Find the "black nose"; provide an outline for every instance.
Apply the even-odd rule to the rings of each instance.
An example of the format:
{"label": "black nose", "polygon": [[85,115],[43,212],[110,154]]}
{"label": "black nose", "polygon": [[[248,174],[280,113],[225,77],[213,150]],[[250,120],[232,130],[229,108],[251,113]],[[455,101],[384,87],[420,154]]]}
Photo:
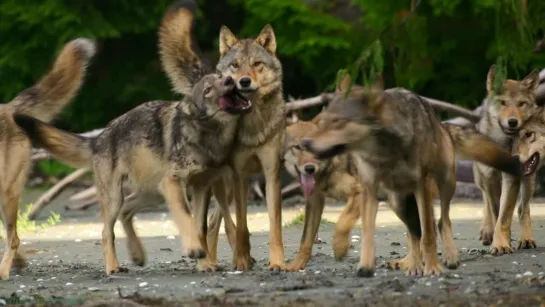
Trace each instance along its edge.
{"label": "black nose", "polygon": [[224,81],[224,86],[229,86],[234,85],[234,80],[231,76],[227,76]]}
{"label": "black nose", "polygon": [[305,139],[300,142],[300,147],[304,150],[309,150],[311,146],[312,142],[313,141],[309,139]]}
{"label": "black nose", "polygon": [[304,168],[305,173],[309,174],[313,174],[315,171],[316,170],[314,165],[305,165]]}
{"label": "black nose", "polygon": [[518,120],[514,118],[512,118],[508,120],[508,123],[509,127],[514,128],[518,126]]}
{"label": "black nose", "polygon": [[240,86],[244,88],[246,88],[250,86],[252,82],[252,80],[248,77],[244,77],[239,80],[239,82]]}

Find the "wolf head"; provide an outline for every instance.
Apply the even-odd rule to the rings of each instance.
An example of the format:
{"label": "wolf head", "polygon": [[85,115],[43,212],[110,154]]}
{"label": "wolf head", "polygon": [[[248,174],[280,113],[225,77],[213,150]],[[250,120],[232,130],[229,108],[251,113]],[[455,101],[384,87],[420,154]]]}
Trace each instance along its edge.
{"label": "wolf head", "polygon": [[504,81],[499,92],[494,87],[496,76],[496,70],[495,65],[492,65],[488,73],[487,82],[487,100],[486,111],[492,121],[497,121],[503,132],[508,135],[516,135],[517,132],[527,119],[536,111],[537,107],[535,96],[535,91],[539,83],[539,75],[537,70],[533,71],[521,81],[508,79]]}
{"label": "wolf head", "polygon": [[261,98],[280,90],[282,85],[282,69],[280,61],[276,58],[276,39],[273,29],[270,25],[266,25],[262,30],[258,37],[254,39],[243,39],[239,40],[225,25],[221,27],[219,39],[219,43],[220,59],[215,69],[224,75],[230,76],[234,79],[237,89],[247,97],[261,102]]}
{"label": "wolf head", "polygon": [[308,151],[303,150],[300,145],[301,140],[318,130],[318,127],[312,122],[302,121],[298,120],[294,123],[287,127],[286,132],[284,156],[284,165],[287,171],[293,176],[299,178],[304,195],[307,198],[311,196],[315,189],[316,179],[327,166],[327,160],[318,160],[315,155]]}
{"label": "wolf head", "polygon": [[525,123],[518,132],[513,148],[514,152],[519,154],[520,160],[525,164],[523,169],[524,175],[531,174],[540,168],[543,164],[545,156],[545,110],[541,109],[540,111],[533,114]]}
{"label": "wolf head", "polygon": [[381,116],[381,107],[384,90],[381,80],[368,87],[352,85],[348,93],[351,82],[350,77],[347,75],[338,87],[333,100],[325,111],[322,113],[318,122],[318,127],[317,131],[301,142],[302,148],[312,152],[320,159],[325,159],[344,152],[371,146],[384,136],[385,131],[378,126],[379,120]]}
{"label": "wolf head", "polygon": [[251,111],[252,107],[252,103],[237,91],[234,80],[229,76],[224,76],[217,74],[209,74],[200,79],[192,89],[191,100],[199,113],[209,117],[216,115],[222,116],[229,115],[236,115],[245,114]]}

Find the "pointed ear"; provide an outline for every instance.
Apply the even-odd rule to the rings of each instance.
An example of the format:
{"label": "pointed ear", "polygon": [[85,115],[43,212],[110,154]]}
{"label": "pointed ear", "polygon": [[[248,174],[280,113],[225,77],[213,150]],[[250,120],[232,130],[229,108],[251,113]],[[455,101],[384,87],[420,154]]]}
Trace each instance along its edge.
{"label": "pointed ear", "polygon": [[496,72],[496,68],[495,65],[492,65],[489,70],[487,77],[486,88],[488,93],[492,93],[494,90],[494,84]]}
{"label": "pointed ear", "polygon": [[339,92],[345,92],[350,86],[350,85],[352,82],[351,76],[349,74],[347,72],[341,81],[337,86],[336,91]]}
{"label": "pointed ear", "polygon": [[237,37],[235,36],[227,26],[223,25],[220,30],[219,41],[219,47],[220,55],[222,56],[230,50],[234,44],[236,44],[238,41]]}
{"label": "pointed ear", "polygon": [[292,123],[295,123],[299,121],[299,116],[297,111],[293,111],[291,115],[292,121]]}
{"label": "pointed ear", "polygon": [[534,91],[536,90],[539,84],[539,71],[537,70],[533,70],[530,74],[525,77],[521,82],[521,86],[529,90]]}
{"label": "pointed ear", "polygon": [[275,34],[273,29],[271,25],[267,24],[261,31],[259,35],[255,40],[255,41],[263,47],[269,52],[273,54],[275,54],[276,50],[277,47]]}

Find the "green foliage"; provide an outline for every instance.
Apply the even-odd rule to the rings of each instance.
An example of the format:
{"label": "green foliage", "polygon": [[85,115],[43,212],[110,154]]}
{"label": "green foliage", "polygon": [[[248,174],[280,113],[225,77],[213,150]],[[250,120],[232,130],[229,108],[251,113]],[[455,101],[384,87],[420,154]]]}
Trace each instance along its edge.
{"label": "green foliage", "polygon": [[61,177],[70,173],[74,170],[73,168],[59,162],[55,160],[52,160],[48,161],[41,161],[37,163],[38,168],[45,174],[52,177]]}
{"label": "green foliage", "polygon": [[[28,204],[22,212],[18,212],[17,228],[19,232],[30,232],[34,231],[59,224],[61,221],[61,215],[55,212],[50,212],[50,215],[45,222],[39,223],[33,220],[28,219],[32,208],[32,204]],[[1,220],[0,224],[2,224]]]}
{"label": "green foliage", "polygon": [[[217,56],[219,26],[226,23],[239,37],[256,37],[265,24],[272,23],[277,37],[278,53],[284,68],[284,92],[295,97],[310,96],[333,88],[338,70],[346,68],[368,75],[372,72],[382,72],[386,87],[397,86],[407,87],[423,95],[457,103],[472,108],[481,102],[485,92],[486,72],[499,56],[504,59],[508,78],[521,78],[533,69],[545,66],[545,56],[532,53],[540,29],[545,29],[545,1],[497,0],[464,1],[458,0],[351,0],[352,7],[345,7],[344,2],[319,0],[198,0],[199,8],[197,38],[204,52]],[[171,1],[122,0],[118,1],[4,0],[0,2],[0,100],[8,101],[19,91],[30,85],[47,70],[54,55],[68,40],[81,36],[96,38],[100,46],[82,90],[75,102],[61,116],[61,125],[76,131],[90,130],[101,126],[140,103],[150,100],[175,98],[159,63],[156,32],[163,13]],[[359,60],[371,52],[364,66]],[[380,42],[380,53],[377,48],[376,40]]]}

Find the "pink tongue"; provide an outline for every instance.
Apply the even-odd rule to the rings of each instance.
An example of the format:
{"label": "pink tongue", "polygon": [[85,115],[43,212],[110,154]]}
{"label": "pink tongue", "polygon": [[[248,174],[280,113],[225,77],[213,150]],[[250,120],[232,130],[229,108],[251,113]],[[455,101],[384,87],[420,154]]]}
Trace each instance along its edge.
{"label": "pink tongue", "polygon": [[231,98],[225,96],[221,96],[219,99],[219,104],[220,108],[224,109],[232,105],[232,101]]}
{"label": "pink tongue", "polygon": [[313,175],[311,175],[303,173],[300,177],[301,185],[302,185],[305,198],[306,198],[310,197],[313,193],[315,186],[315,179]]}

